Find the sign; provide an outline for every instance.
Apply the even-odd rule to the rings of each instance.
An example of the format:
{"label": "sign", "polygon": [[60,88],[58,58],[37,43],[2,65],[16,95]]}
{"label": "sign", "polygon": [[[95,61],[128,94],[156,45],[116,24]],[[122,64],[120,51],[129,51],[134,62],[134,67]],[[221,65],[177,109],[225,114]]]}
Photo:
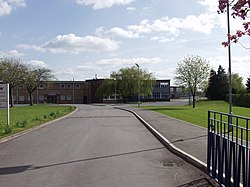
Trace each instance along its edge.
{"label": "sign", "polygon": [[0,109],[6,109],[7,113],[7,124],[9,127],[10,123],[10,118],[9,103],[9,84],[0,84]]}
{"label": "sign", "polygon": [[6,109],[8,104],[8,84],[0,84],[0,108],[2,109]]}

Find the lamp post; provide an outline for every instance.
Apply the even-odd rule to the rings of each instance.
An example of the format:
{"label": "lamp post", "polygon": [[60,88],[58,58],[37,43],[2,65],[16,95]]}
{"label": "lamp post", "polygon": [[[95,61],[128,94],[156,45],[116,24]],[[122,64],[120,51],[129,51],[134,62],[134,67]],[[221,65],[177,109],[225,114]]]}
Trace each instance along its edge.
{"label": "lamp post", "polygon": [[140,68],[139,64],[135,63],[135,64],[138,68],[138,107],[140,107]]}
{"label": "lamp post", "polygon": [[229,0],[228,0],[227,7],[227,19],[228,35],[228,52],[229,66],[228,70],[229,76],[229,112],[231,116],[232,114],[232,81],[231,66],[231,47],[230,32],[230,19],[229,4]]}
{"label": "lamp post", "polygon": [[115,88],[115,104],[117,102],[116,91],[116,78],[114,78]]}
{"label": "lamp post", "polygon": [[228,76],[229,80],[229,108],[228,125],[228,130],[229,132],[233,131],[233,129],[231,125],[232,123],[232,81],[231,64],[231,48],[230,31],[230,14],[229,10],[231,9],[229,7],[230,3],[229,5],[229,0],[228,0],[227,5],[227,21],[228,37],[228,54],[229,66],[228,70],[229,78]]}

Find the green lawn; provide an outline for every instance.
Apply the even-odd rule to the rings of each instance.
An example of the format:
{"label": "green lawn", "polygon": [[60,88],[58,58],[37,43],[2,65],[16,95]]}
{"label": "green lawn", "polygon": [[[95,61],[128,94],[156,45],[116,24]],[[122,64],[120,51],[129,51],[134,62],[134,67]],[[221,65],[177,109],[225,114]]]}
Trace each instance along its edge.
{"label": "green lawn", "polygon": [[[198,125],[203,127],[207,127],[207,120],[208,110],[213,110],[215,111],[228,113],[229,109],[229,104],[223,101],[200,101],[202,102],[197,102],[196,108],[194,109],[190,106],[155,106],[151,107],[151,106],[146,107],[148,106],[143,107],[143,108],[155,111],[172,117]],[[250,118],[250,108],[238,107],[233,107],[233,114],[248,117]]]}
{"label": "green lawn", "polygon": [[0,138],[11,135],[24,130],[41,124],[52,120],[67,114],[71,112],[76,109],[75,107],[62,105],[52,105],[40,104],[42,105],[26,106],[16,106],[10,109],[10,126],[11,130],[10,134],[5,132],[9,130],[6,128],[7,118],[6,110],[0,110]]}

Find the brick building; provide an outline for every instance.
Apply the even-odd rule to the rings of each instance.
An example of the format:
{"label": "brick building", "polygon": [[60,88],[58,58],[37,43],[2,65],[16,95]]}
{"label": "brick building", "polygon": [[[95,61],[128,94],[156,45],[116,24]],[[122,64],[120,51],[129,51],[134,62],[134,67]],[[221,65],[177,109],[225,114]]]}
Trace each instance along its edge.
{"label": "brick building", "polygon": [[[103,79],[92,79],[94,80],[78,81],[54,81],[47,85],[45,83],[40,84],[38,88],[33,92],[33,101],[35,104],[38,103],[46,103],[69,104],[81,104],[94,103],[101,102],[102,98],[96,96],[95,94]],[[13,90],[13,95],[14,103],[19,104],[25,104],[29,103],[30,97],[29,99],[29,95],[27,91],[23,86],[19,86]]]}
{"label": "brick building", "polygon": [[[107,102],[113,98],[105,99],[96,95],[96,93],[101,84],[104,79],[90,79],[92,80],[80,81],[53,81],[48,85],[41,83],[37,89],[33,93],[33,104],[42,103],[46,103],[67,104],[79,104],[98,103],[102,103],[103,101]],[[169,101],[171,96],[170,91],[170,80],[157,80],[153,90],[152,95],[148,96],[141,96],[142,101]],[[25,87],[19,86],[13,90],[13,98],[15,104],[28,104],[30,99],[28,92]],[[132,96],[131,101],[138,98],[136,96]],[[117,94],[116,98],[122,99]]]}

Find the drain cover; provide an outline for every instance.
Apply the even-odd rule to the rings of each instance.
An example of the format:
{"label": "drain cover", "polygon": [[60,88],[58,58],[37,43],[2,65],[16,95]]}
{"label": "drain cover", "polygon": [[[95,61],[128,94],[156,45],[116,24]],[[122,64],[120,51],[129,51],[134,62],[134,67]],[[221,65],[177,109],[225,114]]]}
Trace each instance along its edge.
{"label": "drain cover", "polygon": [[162,164],[164,167],[171,167],[169,168],[173,167],[177,167],[178,166],[174,163],[163,161]]}

